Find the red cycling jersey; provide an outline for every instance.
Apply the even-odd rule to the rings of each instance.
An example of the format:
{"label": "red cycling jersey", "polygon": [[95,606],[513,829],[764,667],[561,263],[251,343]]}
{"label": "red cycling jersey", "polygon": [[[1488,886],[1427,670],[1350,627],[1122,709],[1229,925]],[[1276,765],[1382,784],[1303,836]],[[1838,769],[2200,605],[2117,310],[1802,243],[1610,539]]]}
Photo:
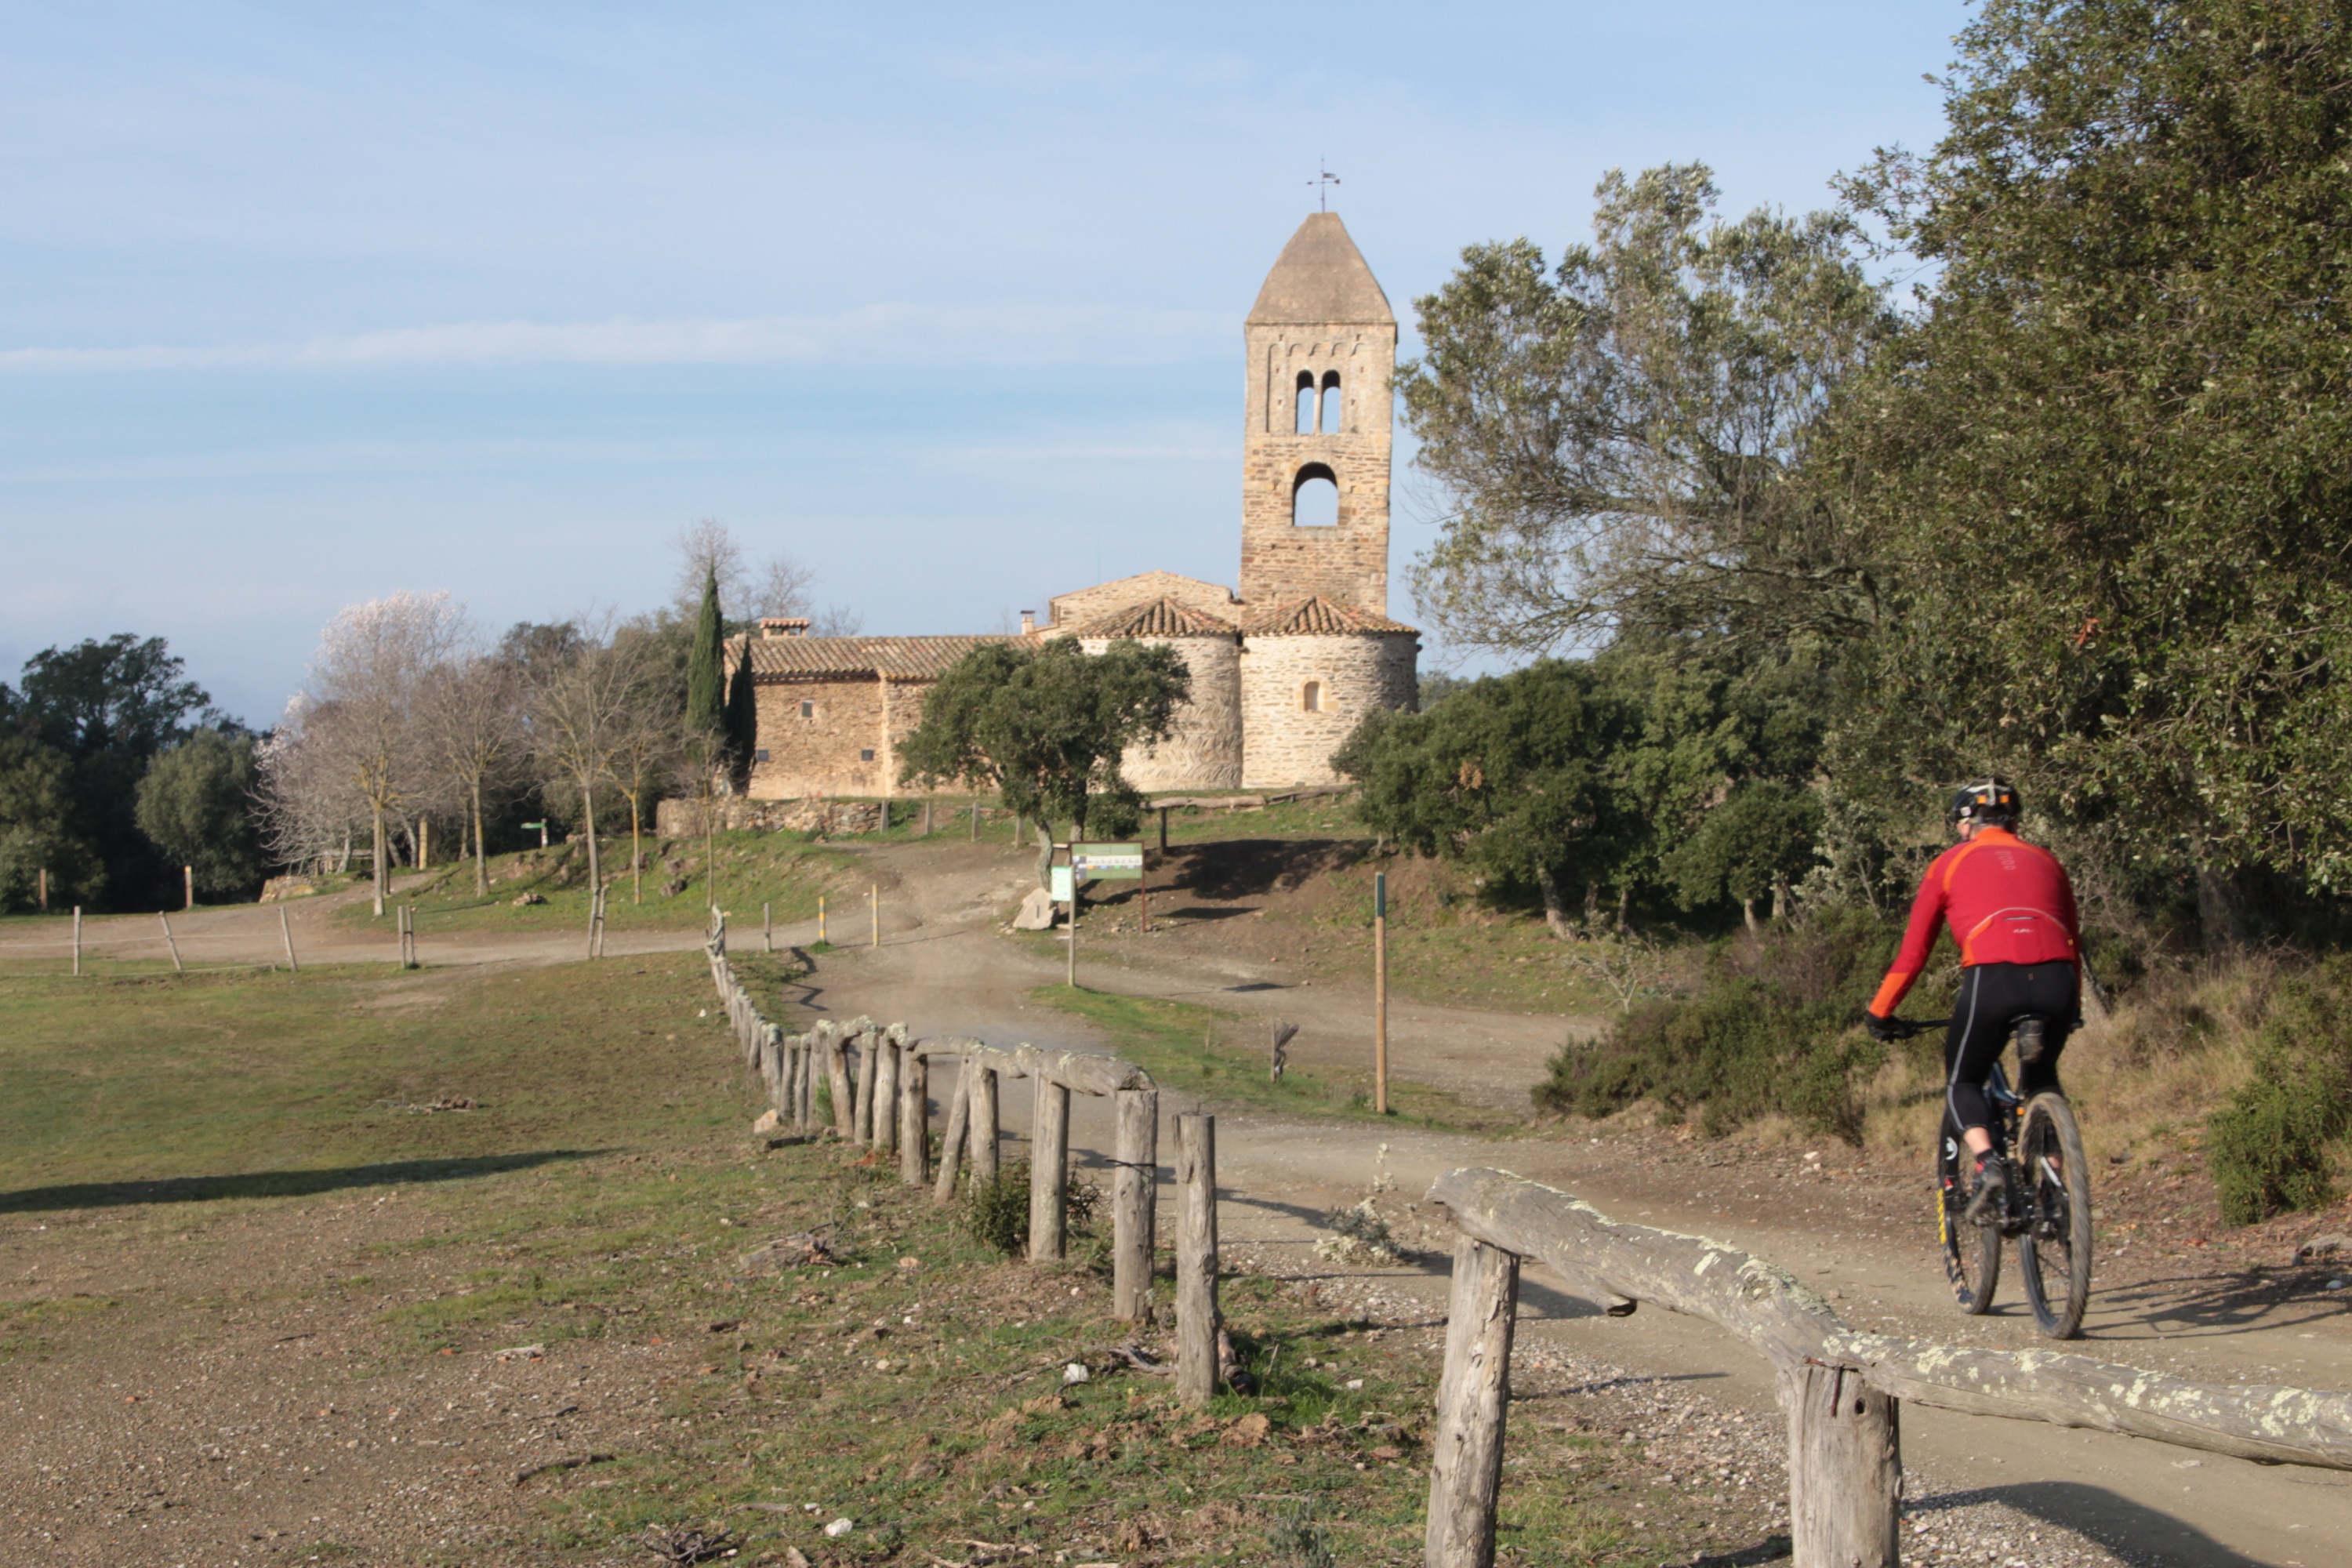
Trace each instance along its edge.
{"label": "red cycling jersey", "polygon": [[2078,963],[2079,924],[2071,883],[2055,856],[2000,827],[1987,826],[1939,856],[1927,868],[1912,909],[1904,942],[1869,1010],[1879,1017],[1891,1017],[1927,962],[1941,923],[1948,920],[1965,967],[1990,963],[2034,964],[2063,960]]}

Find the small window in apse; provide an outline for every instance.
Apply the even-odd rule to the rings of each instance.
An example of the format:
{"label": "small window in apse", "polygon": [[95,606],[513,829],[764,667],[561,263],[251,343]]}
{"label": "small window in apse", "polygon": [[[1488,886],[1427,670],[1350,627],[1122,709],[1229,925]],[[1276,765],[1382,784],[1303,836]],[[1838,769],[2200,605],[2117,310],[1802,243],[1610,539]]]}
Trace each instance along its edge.
{"label": "small window in apse", "polygon": [[1324,689],[1321,682],[1310,680],[1304,684],[1301,694],[1301,703],[1304,712],[1324,712]]}
{"label": "small window in apse", "polygon": [[804,719],[813,718],[814,711],[814,703],[810,700],[803,700],[800,704],[800,716]]}

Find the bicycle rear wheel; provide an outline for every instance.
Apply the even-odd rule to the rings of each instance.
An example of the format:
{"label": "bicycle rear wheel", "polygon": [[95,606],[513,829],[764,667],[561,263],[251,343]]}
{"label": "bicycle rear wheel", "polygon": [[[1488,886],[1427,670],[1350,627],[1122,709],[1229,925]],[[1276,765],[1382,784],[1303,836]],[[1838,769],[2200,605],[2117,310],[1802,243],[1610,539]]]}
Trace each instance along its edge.
{"label": "bicycle rear wheel", "polygon": [[1936,1180],[1939,1244],[1957,1301],[1965,1315],[1983,1315],[1991,1309],[2000,1274],[2001,1234],[1997,1226],[1972,1225],[1964,1216],[1968,1194],[1965,1152],[1948,1126],[1940,1132]]}
{"label": "bicycle rear wheel", "polygon": [[2023,1184],[2027,1224],[2019,1244],[2026,1292],[2042,1331],[2050,1337],[2063,1340],[2077,1337],[2087,1305],[2092,1267],[2093,1228],[2087,1165],[2077,1124],[2064,1096],[2052,1091],[2036,1096],[2025,1110],[2017,1169]]}

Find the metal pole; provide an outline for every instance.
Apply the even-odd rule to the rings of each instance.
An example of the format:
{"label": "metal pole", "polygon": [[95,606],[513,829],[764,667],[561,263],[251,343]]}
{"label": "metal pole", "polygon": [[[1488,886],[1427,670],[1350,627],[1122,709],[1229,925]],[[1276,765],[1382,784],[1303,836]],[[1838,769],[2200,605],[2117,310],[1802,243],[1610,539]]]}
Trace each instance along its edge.
{"label": "metal pole", "polygon": [[1388,970],[1385,872],[1375,875],[1375,1112],[1383,1116],[1389,1113],[1388,1092],[1389,1068],[1387,986]]}
{"label": "metal pole", "polygon": [[286,908],[281,904],[279,910],[281,921],[281,932],[290,972],[299,973],[299,966],[290,933],[290,923]]}

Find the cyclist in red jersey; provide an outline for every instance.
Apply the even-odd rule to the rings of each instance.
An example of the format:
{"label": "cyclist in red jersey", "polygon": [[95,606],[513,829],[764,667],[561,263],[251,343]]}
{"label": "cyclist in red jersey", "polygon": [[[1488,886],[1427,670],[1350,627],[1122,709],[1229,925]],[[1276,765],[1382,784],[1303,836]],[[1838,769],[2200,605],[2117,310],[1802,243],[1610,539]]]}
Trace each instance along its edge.
{"label": "cyclist in red jersey", "polygon": [[1894,1014],[1924,966],[1942,925],[1948,923],[1961,952],[1962,978],[1946,1042],[1948,1124],[1958,1129],[1977,1160],[1967,1217],[1977,1222],[1996,1212],[2009,1176],[1986,1129],[1990,1112],[1981,1086],[2006,1043],[2011,1021],[2027,1015],[2047,1019],[2043,1047],[2032,1061],[2021,1061],[2019,1092],[2028,1097],[2059,1088],[2055,1066],[2068,1033],[2079,1019],[2079,921],[2071,883],[2054,855],[2015,836],[2019,795],[2008,784],[1991,778],[1958,790],[1948,816],[1961,840],[1929,865],[1914,904],[1905,939],[1864,1020],[1874,1038],[1892,1039]]}

